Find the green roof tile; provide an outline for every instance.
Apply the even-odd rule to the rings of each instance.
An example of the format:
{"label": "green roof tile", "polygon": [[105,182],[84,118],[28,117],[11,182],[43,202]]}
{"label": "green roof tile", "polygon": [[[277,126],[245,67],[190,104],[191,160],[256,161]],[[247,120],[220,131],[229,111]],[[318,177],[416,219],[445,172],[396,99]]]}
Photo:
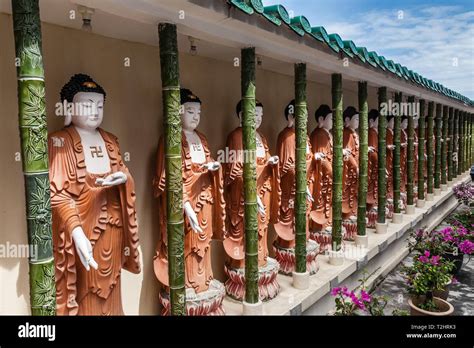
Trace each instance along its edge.
{"label": "green roof tile", "polygon": [[387,70],[405,79],[413,82],[439,93],[464,102],[469,105],[474,105],[474,101],[431,80],[429,80],[404,66],[391,60],[387,60],[384,56],[380,56],[374,51],[369,52],[365,47],[357,47],[353,41],[349,40],[343,41],[337,33],[328,34],[324,27],[320,26],[312,27],[307,18],[302,15],[290,18],[289,14],[285,7],[280,5],[263,6],[262,0],[227,0],[228,3],[249,15],[259,14],[277,26],[281,26],[282,22],[286,24],[294,31],[301,36],[308,34],[315,39],[326,44],[333,50],[337,52],[343,51],[346,55],[352,58],[356,56],[359,60],[372,66],[386,71]]}

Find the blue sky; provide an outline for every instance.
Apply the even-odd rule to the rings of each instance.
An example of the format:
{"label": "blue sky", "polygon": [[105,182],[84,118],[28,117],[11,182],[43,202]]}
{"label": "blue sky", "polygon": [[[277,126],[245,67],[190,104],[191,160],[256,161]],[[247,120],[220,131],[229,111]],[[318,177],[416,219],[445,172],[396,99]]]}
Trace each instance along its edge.
{"label": "blue sky", "polygon": [[343,39],[351,39],[359,46],[364,46],[400,63],[428,78],[440,83],[474,100],[474,0],[452,0],[416,1],[399,0],[395,1],[357,0],[263,0],[264,6],[281,3],[293,15],[305,15],[313,26],[324,26],[329,33],[339,33]]}

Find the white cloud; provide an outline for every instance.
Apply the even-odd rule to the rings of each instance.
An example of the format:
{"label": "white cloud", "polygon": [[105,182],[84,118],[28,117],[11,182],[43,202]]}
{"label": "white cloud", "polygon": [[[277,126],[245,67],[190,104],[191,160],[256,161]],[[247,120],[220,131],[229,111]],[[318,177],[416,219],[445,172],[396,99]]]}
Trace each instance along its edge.
{"label": "white cloud", "polygon": [[343,39],[351,39],[359,46],[366,46],[369,50],[373,50],[417,72],[426,77],[442,84],[474,100],[474,11],[463,12],[463,9],[457,6],[431,6],[404,11],[400,20],[398,11],[376,10],[360,15],[355,23],[339,22],[334,22],[326,28],[329,32],[339,33]]}

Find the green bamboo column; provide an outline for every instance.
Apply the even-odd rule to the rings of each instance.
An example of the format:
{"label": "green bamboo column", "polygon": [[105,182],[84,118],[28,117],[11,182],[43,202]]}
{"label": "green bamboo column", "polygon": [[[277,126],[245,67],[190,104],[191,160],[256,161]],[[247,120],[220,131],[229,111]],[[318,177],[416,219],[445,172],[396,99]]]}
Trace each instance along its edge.
{"label": "green bamboo column", "polygon": [[469,133],[468,141],[467,161],[468,163],[467,168],[469,171],[471,164],[472,166],[472,114],[468,113],[467,116],[467,122]]}
{"label": "green bamboo column", "polygon": [[296,160],[296,185],[295,208],[295,252],[296,264],[295,271],[298,273],[306,273],[306,223],[307,201],[306,197],[307,181],[306,163],[307,141],[307,119],[306,84],[306,64],[295,64],[295,114]]}
{"label": "green bamboo column", "polygon": [[377,222],[381,224],[386,224],[386,216],[385,212],[386,202],[386,126],[387,122],[386,117],[386,112],[383,111],[384,107],[387,103],[387,87],[381,87],[378,91],[378,99],[379,109],[380,115],[378,125],[378,197]]}
{"label": "green bamboo column", "polygon": [[468,149],[468,136],[469,138],[468,131],[468,123],[467,121],[468,117],[468,113],[464,111],[463,122],[464,139],[463,156],[463,172],[466,172],[468,168],[469,162],[467,157]]}
{"label": "green bamboo column", "polygon": [[429,101],[428,106],[428,131],[426,143],[427,143],[427,194],[433,194],[434,190],[433,165],[434,161],[433,160],[434,148],[433,144],[434,118],[434,103]]}
{"label": "green bamboo column", "polygon": [[459,143],[458,145],[459,139],[459,110],[455,108],[454,112],[453,125],[453,179],[457,177],[458,173],[459,149]]}
{"label": "green bamboo column", "polygon": [[333,251],[339,251],[341,247],[342,237],[342,197],[343,153],[343,116],[342,118],[343,108],[342,79],[342,74],[332,74],[332,93],[333,115],[333,144],[334,148],[333,165],[333,174],[332,213],[333,217],[332,234]]}
{"label": "green bamboo column", "polygon": [[459,138],[458,143],[459,143],[458,158],[458,175],[461,175],[464,171],[464,156],[463,158],[464,152],[464,112],[460,111],[459,114],[459,131],[458,129],[459,134]]}
{"label": "green bamboo column", "polygon": [[366,236],[366,210],[367,203],[366,203],[368,183],[368,101],[367,82],[359,82],[358,85],[359,111],[359,140],[360,144],[359,155],[359,170],[358,193],[357,231],[358,236]]}
{"label": "green bamboo column", "polygon": [[441,140],[442,138],[441,147],[441,184],[446,186],[447,182],[447,170],[448,172],[447,163],[447,159],[448,137],[448,107],[443,105],[442,114],[443,119],[442,124],[442,135]]}
{"label": "green bamboo column", "polygon": [[453,136],[453,127],[454,109],[451,107],[449,107],[448,116],[448,138],[449,138],[447,150],[448,151],[447,156],[448,175],[447,179],[450,183],[453,179],[453,162],[452,158],[453,150],[453,145],[454,141]]}
{"label": "green bamboo column", "polygon": [[42,54],[42,41],[40,17],[38,0],[22,1],[12,1],[13,24],[16,55],[21,64],[17,67],[19,122],[25,191],[28,240],[31,249],[29,261],[30,297],[31,315],[56,315],[56,294],[52,239],[52,229],[48,156],[44,72]]}
{"label": "green bamboo column", "polygon": [[425,100],[419,100],[420,110],[420,114],[418,130],[418,188],[417,192],[419,200],[425,200],[424,189],[424,185],[425,181],[424,177],[425,159],[425,104]]}
{"label": "green bamboo column", "polygon": [[434,182],[434,188],[439,190],[441,182],[441,159],[442,155],[441,148],[442,150],[441,144],[442,128],[441,130],[442,114],[442,108],[441,104],[436,104],[436,124],[435,135],[436,143],[435,141],[436,146],[435,151],[435,159]]}
{"label": "green bamboo column", "polygon": [[163,107],[163,124],[165,131],[165,163],[167,218],[168,266],[171,311],[172,315],[186,315],[184,245],[184,219],[182,198],[183,194],[181,147],[181,137],[180,100],[179,63],[178,53],[177,32],[176,25],[168,23],[160,23],[158,28],[159,36]]}
{"label": "green bamboo column", "polygon": [[[257,183],[256,160],[248,160],[244,162],[244,172],[245,230],[245,302],[252,304],[259,303],[258,278],[258,246],[257,193]],[[256,84],[255,61],[255,48],[248,48],[242,49],[241,56],[242,67],[241,70],[241,90],[243,103],[242,110],[243,146],[244,152],[248,154],[247,158],[252,159],[256,159],[256,123],[255,119],[256,105]]]}
{"label": "green bamboo column", "polygon": [[[414,125],[414,116],[412,110],[408,116],[408,127],[407,131],[408,133],[407,156],[407,168],[402,169],[407,171],[407,205],[414,205],[414,164],[415,152],[414,145],[414,132],[415,134]],[[411,95],[408,99],[409,105],[414,105],[416,99]]]}
{"label": "green bamboo column", "polygon": [[[394,145],[395,147],[393,153],[393,195],[394,213],[399,214],[401,211],[399,203],[400,201],[400,186],[401,178],[400,163],[401,141],[401,115],[395,115],[394,120]],[[402,93],[395,93],[395,102],[398,106],[399,110],[401,110],[402,104]]]}

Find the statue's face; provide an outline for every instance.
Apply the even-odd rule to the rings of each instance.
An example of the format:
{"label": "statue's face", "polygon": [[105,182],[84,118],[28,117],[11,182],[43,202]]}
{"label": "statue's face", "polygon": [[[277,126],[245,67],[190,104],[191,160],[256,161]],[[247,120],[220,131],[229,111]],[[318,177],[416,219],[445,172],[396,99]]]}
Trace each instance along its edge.
{"label": "statue's face", "polygon": [[188,131],[194,131],[198,126],[200,122],[201,108],[201,104],[196,102],[188,102],[182,105],[181,112],[181,116],[182,126],[183,130]]}
{"label": "statue's face", "polygon": [[394,128],[394,118],[391,119],[391,120],[387,122],[387,128],[392,129]]}
{"label": "statue's face", "polygon": [[378,119],[378,116],[375,120],[371,119],[369,120],[369,124],[371,128],[378,128],[379,117]]}
{"label": "statue's face", "polygon": [[263,118],[263,107],[259,106],[257,106],[256,109],[256,129],[258,129],[261,125]]}
{"label": "statue's face", "polygon": [[331,113],[329,113],[326,117],[324,121],[324,126],[328,131],[332,129],[333,127],[333,114]]}
{"label": "statue's face", "polygon": [[349,122],[349,127],[355,130],[359,128],[359,115],[357,114],[353,116]]}
{"label": "statue's face", "polygon": [[408,120],[403,120],[401,123],[401,129],[406,130],[408,126]]}
{"label": "statue's face", "polygon": [[72,122],[76,127],[87,130],[94,130],[98,128],[102,123],[103,119],[104,97],[101,93],[79,92],[74,96],[73,101],[75,107],[72,116]]}

